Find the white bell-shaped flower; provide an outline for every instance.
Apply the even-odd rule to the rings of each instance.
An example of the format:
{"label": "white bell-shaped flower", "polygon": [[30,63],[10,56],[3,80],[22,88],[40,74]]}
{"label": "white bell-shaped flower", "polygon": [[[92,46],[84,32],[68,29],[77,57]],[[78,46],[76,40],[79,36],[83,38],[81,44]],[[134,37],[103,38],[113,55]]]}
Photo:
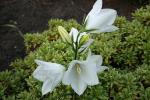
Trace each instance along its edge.
{"label": "white bell-shaped flower", "polygon": [[71,85],[71,86],[75,92],[79,95],[83,94],[83,93],[89,84],[91,86],[93,85],[97,85],[99,82],[97,74],[99,72],[101,72],[107,68],[108,67],[105,67],[101,66],[102,61],[100,60],[102,60],[101,56],[97,55],[91,55],[90,52],[87,58],[87,60],[83,61],[73,60],[70,64],[68,69],[65,73],[64,75],[63,82],[66,85]]}
{"label": "white bell-shaped flower", "polygon": [[95,33],[106,32],[110,32],[114,31],[118,29],[116,26],[112,25],[114,22],[116,18],[117,14],[116,10],[110,9],[102,9],[102,0],[97,0],[93,6],[92,10],[89,12],[85,20],[86,27],[84,28],[87,30],[91,30],[91,33]]}
{"label": "white bell-shaped flower", "polygon": [[35,60],[35,61],[38,66],[34,72],[33,73],[33,77],[42,82],[43,82],[42,91],[42,95],[44,95],[48,93],[48,92],[52,92],[55,87],[61,82],[65,71],[65,69],[62,65],[55,63],[48,62],[37,60]]}

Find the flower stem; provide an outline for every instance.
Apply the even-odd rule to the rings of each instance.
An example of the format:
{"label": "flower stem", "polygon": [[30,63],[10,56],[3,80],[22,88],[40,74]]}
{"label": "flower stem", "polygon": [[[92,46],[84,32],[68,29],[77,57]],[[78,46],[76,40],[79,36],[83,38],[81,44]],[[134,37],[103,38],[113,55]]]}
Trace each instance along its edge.
{"label": "flower stem", "polygon": [[79,43],[78,42],[80,34],[80,31],[77,37],[77,39],[75,43],[75,49],[74,47],[75,51],[74,49],[75,56],[74,54],[74,60],[77,60],[78,58],[78,49]]}
{"label": "flower stem", "polygon": [[78,99],[76,97],[76,93],[74,91],[73,96],[73,100],[74,100]]}
{"label": "flower stem", "polygon": [[76,46],[74,54],[74,60],[77,60],[78,58],[78,43],[76,43]]}

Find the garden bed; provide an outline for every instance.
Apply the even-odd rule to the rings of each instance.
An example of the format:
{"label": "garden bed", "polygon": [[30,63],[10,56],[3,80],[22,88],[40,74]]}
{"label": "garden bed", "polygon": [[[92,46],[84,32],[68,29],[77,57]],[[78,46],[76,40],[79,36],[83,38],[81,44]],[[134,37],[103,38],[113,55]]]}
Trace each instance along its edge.
{"label": "garden bed", "polygon": [[[110,33],[93,34],[92,38],[94,39],[94,43],[92,44],[91,49],[94,54],[101,55],[103,56],[103,65],[109,66],[109,70],[101,73],[98,76],[101,83],[95,86],[89,86],[83,95],[75,97],[78,99],[83,100],[93,99],[96,100],[150,100],[150,6],[146,6],[146,7],[139,9],[134,13],[132,15],[133,19],[130,21],[123,17],[118,17],[114,24],[120,29]],[[36,33],[29,33],[24,35],[24,39],[26,50],[26,55],[24,59],[16,59],[11,65],[13,69],[9,71],[4,71],[0,73],[0,99],[5,100],[51,100],[55,99],[64,100],[71,100],[72,98],[73,92],[70,86],[65,86],[61,85],[55,89],[52,93],[48,93],[48,94],[42,97],[41,90],[42,83],[33,78],[32,74],[37,67],[34,61],[36,59],[60,63],[66,67],[69,62],[72,61],[72,57],[73,53],[68,45],[63,42],[58,33],[58,26],[63,26],[69,32],[72,26],[78,29],[84,28],[75,20],[50,19],[48,22],[48,28],[42,32]],[[85,59],[86,54],[82,54],[81,59]]]}
{"label": "garden bed", "polygon": [[[8,24],[12,24],[17,26],[22,32],[22,33],[26,33],[41,32],[47,29],[48,29],[48,20],[52,18],[59,18],[68,19],[72,18],[77,19],[77,21],[81,23],[83,18],[88,12],[91,8],[91,4],[92,6],[95,0],[46,0],[4,0],[0,1],[0,25]],[[9,66],[10,62],[15,60],[17,58],[22,58],[25,56],[25,52],[24,41],[22,37],[18,35],[16,30],[9,27],[0,27],[0,66],[0,71],[10,68]],[[119,15],[125,16],[129,19],[131,19],[131,12],[143,5],[147,4],[147,1],[145,1],[141,4],[130,0],[104,0],[104,7],[107,8],[112,8],[117,10]]]}

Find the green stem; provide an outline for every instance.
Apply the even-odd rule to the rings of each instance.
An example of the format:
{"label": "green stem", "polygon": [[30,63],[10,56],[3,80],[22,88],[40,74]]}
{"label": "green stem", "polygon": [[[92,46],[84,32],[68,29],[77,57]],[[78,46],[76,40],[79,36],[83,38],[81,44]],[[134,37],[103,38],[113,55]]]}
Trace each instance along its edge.
{"label": "green stem", "polygon": [[74,91],[73,96],[73,100],[76,100],[76,93]]}
{"label": "green stem", "polygon": [[76,49],[75,47],[74,53],[75,51],[74,60],[76,60],[78,59],[78,45],[79,47],[78,40],[81,32],[80,31],[77,37],[77,39],[75,43]]}
{"label": "green stem", "polygon": [[74,59],[75,60],[79,59],[78,58],[78,43],[74,44],[76,45],[75,51],[74,54],[75,52]]}

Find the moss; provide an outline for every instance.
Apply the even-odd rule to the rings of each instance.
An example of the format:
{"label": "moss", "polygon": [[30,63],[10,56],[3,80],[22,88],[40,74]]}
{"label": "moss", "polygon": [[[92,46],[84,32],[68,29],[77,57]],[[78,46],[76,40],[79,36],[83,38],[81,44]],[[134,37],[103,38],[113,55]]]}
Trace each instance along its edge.
{"label": "moss", "polygon": [[150,26],[150,5],[145,6],[147,7],[143,7],[137,10],[132,14],[134,19],[138,20],[140,22],[145,25]]}

